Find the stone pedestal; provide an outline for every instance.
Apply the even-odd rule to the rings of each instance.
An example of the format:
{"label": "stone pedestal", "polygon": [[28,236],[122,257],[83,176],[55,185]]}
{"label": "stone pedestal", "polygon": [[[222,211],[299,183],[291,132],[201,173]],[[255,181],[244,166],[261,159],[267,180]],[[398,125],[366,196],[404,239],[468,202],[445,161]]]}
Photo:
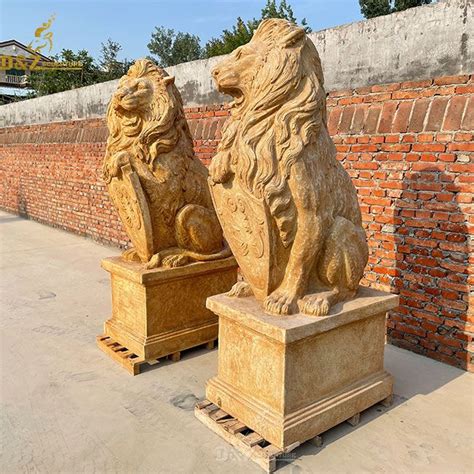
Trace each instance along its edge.
{"label": "stone pedestal", "polygon": [[234,257],[214,261],[194,263],[182,267],[147,270],[140,264],[124,262],[118,256],[102,260],[102,267],[111,274],[112,300],[112,317],[105,322],[105,334],[144,360],[152,360],[215,340],[218,335],[218,318],[205,307],[206,297],[230,290],[237,277],[237,267]]}
{"label": "stone pedestal", "polygon": [[323,317],[309,317],[301,314],[277,317],[265,313],[254,297],[236,298],[219,295],[208,298],[207,307],[219,315],[218,375],[207,382],[207,399],[259,434],[266,440],[281,449],[286,449],[295,443],[301,443],[356,415],[365,409],[389,397],[392,393],[392,378],[384,369],[385,313],[398,305],[398,296],[369,289],[361,288],[356,299],[333,307],[330,315]]}

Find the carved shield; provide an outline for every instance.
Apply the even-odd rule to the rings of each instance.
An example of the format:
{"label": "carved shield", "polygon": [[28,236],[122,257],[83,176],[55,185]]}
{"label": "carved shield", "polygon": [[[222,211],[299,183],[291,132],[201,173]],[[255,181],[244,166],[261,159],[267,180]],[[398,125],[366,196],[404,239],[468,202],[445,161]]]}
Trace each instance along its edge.
{"label": "carved shield", "polygon": [[148,204],[137,174],[132,169],[130,165],[122,166],[122,179],[116,177],[112,179],[109,185],[109,193],[116,208],[127,233],[142,262],[148,262],[153,255],[153,237],[151,219]]}
{"label": "carved shield", "polygon": [[[287,257],[280,240],[275,231],[275,225],[264,200],[257,198],[241,187],[237,179],[234,179],[228,183],[211,185],[210,188],[216,211],[227,241],[238,263],[244,277],[251,287],[257,299],[262,300],[278,286],[282,279]],[[274,265],[278,260],[282,265]]]}

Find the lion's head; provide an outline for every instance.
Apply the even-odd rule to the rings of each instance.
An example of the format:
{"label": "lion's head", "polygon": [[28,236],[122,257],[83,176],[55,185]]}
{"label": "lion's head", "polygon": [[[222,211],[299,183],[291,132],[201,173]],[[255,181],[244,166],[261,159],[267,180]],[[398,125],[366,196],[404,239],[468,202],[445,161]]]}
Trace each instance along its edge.
{"label": "lion's head", "polygon": [[258,197],[264,196],[277,223],[283,243],[287,245],[293,240],[296,225],[290,221],[295,214],[291,211],[292,201],[287,182],[291,167],[304,153],[307,145],[316,141],[322,126],[326,128],[326,109],[321,62],[316,48],[303,29],[285,20],[279,19],[269,19],[262,22],[249,43],[238,48],[218,65],[212,72],[218,88],[222,92],[232,95],[235,99],[232,105],[232,117],[226,124],[218,152],[230,154],[234,173],[244,187]]}
{"label": "lion's head", "polygon": [[109,130],[109,135],[104,166],[104,174],[107,175],[109,158],[121,151],[127,151],[148,163],[152,162],[161,153],[172,150],[182,135],[187,135],[187,140],[191,140],[189,130],[184,115],[183,106],[180,95],[174,83],[174,77],[168,76],[166,72],[149,60],[142,59],[135,62],[120,80],[117,89],[113,95],[107,111],[107,123]]}

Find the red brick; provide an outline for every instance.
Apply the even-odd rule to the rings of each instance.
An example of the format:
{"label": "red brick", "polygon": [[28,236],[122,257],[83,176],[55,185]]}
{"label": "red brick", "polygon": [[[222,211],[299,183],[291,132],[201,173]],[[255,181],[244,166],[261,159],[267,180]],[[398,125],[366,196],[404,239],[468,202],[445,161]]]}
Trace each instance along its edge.
{"label": "red brick", "polygon": [[434,85],[439,85],[462,84],[467,83],[469,79],[469,75],[459,75],[455,76],[447,76],[436,78],[434,80]]}
{"label": "red brick", "polygon": [[408,131],[413,132],[419,132],[423,130],[424,123],[426,116],[427,111],[431,101],[428,99],[420,99],[415,102],[411,116],[410,122],[408,127]]}
{"label": "red brick", "polygon": [[384,102],[390,99],[391,97],[391,93],[381,93],[379,94],[372,94],[368,95],[364,98],[364,102],[368,103],[379,102]]}
{"label": "red brick", "polygon": [[408,81],[402,82],[401,87],[401,89],[405,89],[424,88],[428,87],[434,82],[430,79],[426,80],[416,81]]}
{"label": "red brick", "polygon": [[351,125],[353,116],[355,111],[355,107],[353,106],[348,106],[343,108],[342,115],[338,128],[338,132],[341,133],[345,133],[349,132]]}
{"label": "red brick", "polygon": [[455,141],[472,141],[473,139],[473,134],[471,133],[466,133],[460,132],[455,134]]}
{"label": "red brick", "polygon": [[[351,128],[351,132],[356,134],[361,132],[365,122],[366,112],[367,114],[368,106],[366,105],[356,106],[356,108]],[[366,136],[367,140],[368,142],[368,136],[367,138]]]}
{"label": "red brick", "polygon": [[350,89],[346,89],[344,90],[330,91],[328,94],[329,97],[338,97],[351,96],[353,93],[354,92]]}
{"label": "red brick", "polygon": [[426,126],[426,131],[436,131],[440,130],[443,123],[445,113],[449,98],[445,97],[435,97],[431,105]]}
{"label": "red brick", "polygon": [[408,123],[413,104],[413,101],[404,101],[400,102],[392,127],[392,132],[406,133],[408,127]]}
{"label": "red brick", "polygon": [[456,95],[457,94],[474,94],[474,85],[462,85],[464,86],[459,86],[455,88]]}
{"label": "red brick", "polygon": [[336,107],[331,110],[329,114],[328,125],[328,129],[330,134],[333,135],[337,133],[339,123],[342,113],[343,109],[340,107]]}
{"label": "red brick", "polygon": [[455,96],[450,99],[443,126],[443,130],[458,130],[461,128],[461,124],[462,118],[467,100],[466,96]]}
{"label": "red brick", "polygon": [[389,92],[397,90],[401,87],[400,83],[391,83],[393,84],[389,84],[375,85],[371,87],[371,92]]}
{"label": "red brick", "polygon": [[468,130],[470,131],[474,130],[474,97],[470,97],[466,107],[462,124],[461,128],[464,130]]}
{"label": "red brick", "polygon": [[384,103],[380,120],[378,128],[378,133],[386,133],[390,132],[396,109],[398,105],[398,101],[390,101]]}
{"label": "red brick", "polygon": [[474,151],[474,142],[469,142],[471,143],[452,143],[448,145],[448,150],[451,151]]}
{"label": "red brick", "polygon": [[414,144],[411,149],[415,152],[441,152],[445,151],[446,147],[444,144],[435,143],[431,144]]}
{"label": "red brick", "polygon": [[371,134],[375,132],[378,124],[379,119],[381,112],[381,106],[377,105],[378,106],[371,106],[368,111],[364,126],[363,127],[363,132],[366,133]]}

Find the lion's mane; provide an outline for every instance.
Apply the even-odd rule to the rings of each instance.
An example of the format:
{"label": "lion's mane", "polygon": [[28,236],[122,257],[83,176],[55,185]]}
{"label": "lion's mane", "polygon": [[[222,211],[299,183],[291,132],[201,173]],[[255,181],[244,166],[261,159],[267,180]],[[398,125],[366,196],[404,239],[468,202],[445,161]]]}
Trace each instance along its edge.
{"label": "lion's mane", "polygon": [[230,153],[235,174],[241,185],[255,196],[264,198],[277,225],[284,247],[292,243],[296,229],[296,214],[288,182],[292,165],[303,156],[307,145],[316,141],[322,127],[326,127],[326,101],[321,63],[317,50],[310,39],[304,34],[304,30],[284,20],[270,19],[262,22],[255,33],[251,42],[262,42],[266,47],[266,53],[255,72],[248,96],[242,106],[244,110],[238,111],[239,106],[234,106],[234,110],[223,131],[223,138],[218,151],[222,153]]}
{"label": "lion's mane", "polygon": [[148,60],[144,59],[135,62],[129,69],[126,75],[120,80],[119,85],[128,79],[147,79],[152,83],[153,89],[152,99],[145,110],[135,110],[129,111],[118,107],[119,98],[115,94],[109,105],[107,113],[107,121],[109,132],[104,163],[104,176],[107,177],[109,158],[120,151],[132,151],[135,157],[150,165],[162,153],[166,153],[173,150],[182,137],[189,145],[187,153],[192,159],[192,138],[185,118],[182,101],[179,93],[173,82],[164,80],[167,76],[166,72]]}

